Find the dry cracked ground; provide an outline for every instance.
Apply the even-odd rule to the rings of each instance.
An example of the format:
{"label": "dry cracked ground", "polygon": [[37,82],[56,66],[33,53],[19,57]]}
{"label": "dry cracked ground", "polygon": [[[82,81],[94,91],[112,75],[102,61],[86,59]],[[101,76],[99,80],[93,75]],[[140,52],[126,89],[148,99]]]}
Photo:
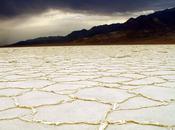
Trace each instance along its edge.
{"label": "dry cracked ground", "polygon": [[0,48],[0,130],[76,130],[175,130],[175,45],[133,46],[93,46],[71,47],[48,47],[26,48]]}

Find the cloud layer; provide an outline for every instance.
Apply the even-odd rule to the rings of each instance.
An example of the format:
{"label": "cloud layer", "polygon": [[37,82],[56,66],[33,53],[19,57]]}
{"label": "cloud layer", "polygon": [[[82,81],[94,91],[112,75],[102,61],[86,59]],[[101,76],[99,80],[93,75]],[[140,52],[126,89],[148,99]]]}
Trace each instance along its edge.
{"label": "cloud layer", "polygon": [[154,10],[175,6],[175,1],[173,0],[1,0],[0,3],[0,18],[10,18],[15,17],[21,15],[30,15],[38,13],[41,13],[49,9],[57,9],[67,11],[79,11],[87,13],[93,13],[108,14],[118,12],[138,11],[149,10]]}

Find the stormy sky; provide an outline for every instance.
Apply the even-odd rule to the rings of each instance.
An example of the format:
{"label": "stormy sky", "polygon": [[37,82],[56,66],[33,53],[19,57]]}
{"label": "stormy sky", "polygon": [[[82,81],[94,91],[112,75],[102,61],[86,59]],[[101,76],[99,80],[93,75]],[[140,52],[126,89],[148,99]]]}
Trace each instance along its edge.
{"label": "stormy sky", "polygon": [[125,22],[128,18],[132,17],[136,17],[143,14],[147,14],[152,13],[155,11],[173,7],[175,7],[175,0],[0,0],[0,45],[2,45],[16,42],[17,41],[34,38],[42,36],[59,35],[65,35],[69,33],[74,30],[78,30],[84,28],[88,29],[96,25],[116,23],[120,23]]}

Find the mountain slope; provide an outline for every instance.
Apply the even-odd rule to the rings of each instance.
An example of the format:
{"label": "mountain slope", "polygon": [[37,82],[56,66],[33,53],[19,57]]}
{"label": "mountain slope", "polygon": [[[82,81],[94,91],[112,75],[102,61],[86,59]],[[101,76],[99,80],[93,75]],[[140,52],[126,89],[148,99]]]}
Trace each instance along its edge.
{"label": "mountain slope", "polygon": [[174,39],[175,33],[175,8],[170,8],[172,9],[168,9],[161,11],[159,11],[149,15],[143,15],[136,18],[132,18],[122,24],[118,24],[104,25],[94,27],[89,30],[85,30],[85,29],[79,31],[75,31],[64,37],[60,36],[45,37],[24,41],[18,42],[11,46],[18,46],[49,45],[76,45],[99,44],[128,44],[132,43],[134,44],[137,42],[141,44],[150,42],[151,43],[161,43],[162,41],[166,43],[175,43],[175,37]]}

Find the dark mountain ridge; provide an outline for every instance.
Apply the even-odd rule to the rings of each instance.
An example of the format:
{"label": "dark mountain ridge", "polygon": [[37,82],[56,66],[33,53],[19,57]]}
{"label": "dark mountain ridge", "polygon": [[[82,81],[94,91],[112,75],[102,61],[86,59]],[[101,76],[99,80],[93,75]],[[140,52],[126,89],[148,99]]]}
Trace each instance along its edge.
{"label": "dark mountain ridge", "polygon": [[[116,45],[118,41],[125,42],[132,41],[134,38],[135,40],[142,39],[148,39],[150,38],[155,39],[158,37],[165,36],[173,38],[175,33],[175,8],[170,8],[172,9],[168,9],[161,11],[156,12],[152,14],[146,15],[142,15],[136,18],[130,18],[129,20],[122,24],[116,23],[118,24],[104,25],[96,26],[90,29],[91,30],[82,29],[84,30],[75,31],[71,33],[66,36],[57,36],[43,37],[19,42],[12,45],[13,46],[17,46],[46,45],[62,45],[66,44],[71,45],[72,43],[76,44],[83,43],[87,44],[91,42],[93,44],[100,44],[103,40],[104,44],[109,41],[114,42]],[[97,40],[97,39],[101,39],[102,40]]]}

